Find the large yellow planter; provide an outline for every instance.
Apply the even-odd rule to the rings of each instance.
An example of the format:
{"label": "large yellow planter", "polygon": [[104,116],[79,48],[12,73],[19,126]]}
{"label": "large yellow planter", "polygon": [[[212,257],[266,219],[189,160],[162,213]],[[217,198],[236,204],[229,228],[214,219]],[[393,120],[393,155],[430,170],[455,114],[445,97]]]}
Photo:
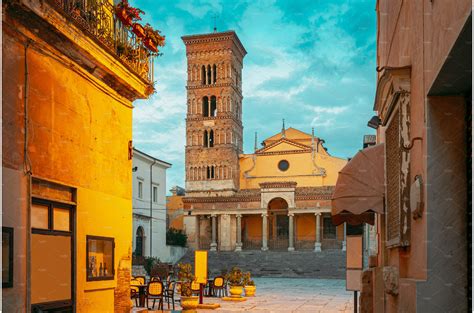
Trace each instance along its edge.
{"label": "large yellow planter", "polygon": [[181,296],[181,306],[183,310],[183,312],[189,312],[187,313],[194,312],[195,312],[198,306],[199,302],[199,300],[197,296],[193,296],[189,297]]}
{"label": "large yellow planter", "polygon": [[245,292],[245,296],[247,297],[251,296],[255,296],[256,288],[256,286],[248,285],[250,286],[245,286],[244,288]]}
{"label": "large yellow planter", "polygon": [[243,290],[243,286],[230,286],[230,293],[232,298],[240,298],[242,294]]}

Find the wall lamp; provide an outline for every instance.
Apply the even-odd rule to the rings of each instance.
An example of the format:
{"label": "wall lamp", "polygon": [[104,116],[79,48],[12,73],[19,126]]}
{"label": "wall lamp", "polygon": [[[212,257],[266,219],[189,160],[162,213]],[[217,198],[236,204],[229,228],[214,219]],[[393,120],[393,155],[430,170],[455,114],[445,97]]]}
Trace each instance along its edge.
{"label": "wall lamp", "polygon": [[371,128],[376,129],[381,125],[381,121],[379,117],[375,115],[368,121],[367,126]]}
{"label": "wall lamp", "polygon": [[138,169],[138,167],[136,166],[132,168],[132,172],[136,172]]}

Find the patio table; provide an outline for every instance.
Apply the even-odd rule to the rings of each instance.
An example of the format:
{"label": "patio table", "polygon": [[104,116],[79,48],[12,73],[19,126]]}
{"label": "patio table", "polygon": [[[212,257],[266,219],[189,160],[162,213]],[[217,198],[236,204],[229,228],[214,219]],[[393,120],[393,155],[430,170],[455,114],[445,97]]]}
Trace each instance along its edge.
{"label": "patio table", "polygon": [[136,287],[139,289],[139,307],[145,307],[146,289],[147,285],[145,284],[131,284],[131,286]]}

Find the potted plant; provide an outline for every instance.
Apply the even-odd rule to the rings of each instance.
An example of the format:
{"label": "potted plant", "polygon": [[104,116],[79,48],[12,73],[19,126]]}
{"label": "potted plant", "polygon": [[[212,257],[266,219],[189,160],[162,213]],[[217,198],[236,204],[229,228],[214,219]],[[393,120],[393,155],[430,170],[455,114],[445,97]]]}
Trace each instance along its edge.
{"label": "potted plant", "polygon": [[245,292],[245,296],[255,296],[256,288],[254,281],[251,278],[251,274],[250,272],[246,272],[243,276],[243,283]]}
{"label": "potted plant", "polygon": [[138,23],[134,23],[132,29],[132,30],[136,35],[137,37],[141,38],[145,38],[146,36],[145,30],[143,26],[142,25]]}
{"label": "potted plant", "polygon": [[161,46],[161,47],[165,45],[165,36],[162,36],[160,31],[154,29],[147,23],[144,27],[146,35],[146,36],[143,42],[145,46],[146,47],[151,51],[156,53],[157,51],[158,53],[158,47]]}
{"label": "potted plant", "polygon": [[115,9],[115,13],[118,18],[123,22],[123,24],[129,27],[132,26],[133,22],[141,20],[141,16],[145,12],[137,8],[131,7],[128,2],[128,0],[122,0],[116,5]]}
{"label": "potted plant", "polygon": [[231,297],[236,298],[240,298],[243,291],[243,278],[242,271],[237,267],[232,267],[231,271],[229,272],[227,276],[227,280],[229,283],[230,287],[230,291]]}
{"label": "potted plant", "polygon": [[178,278],[181,283],[181,305],[184,312],[193,312],[198,306],[198,296],[192,296],[192,283],[195,277],[192,273],[192,268],[191,264],[187,263],[178,263]]}

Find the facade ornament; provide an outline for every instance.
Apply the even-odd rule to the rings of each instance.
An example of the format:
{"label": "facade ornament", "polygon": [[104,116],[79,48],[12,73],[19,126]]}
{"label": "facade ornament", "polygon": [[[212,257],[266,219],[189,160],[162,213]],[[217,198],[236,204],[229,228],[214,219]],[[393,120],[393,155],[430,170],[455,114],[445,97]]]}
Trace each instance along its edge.
{"label": "facade ornament", "polygon": [[285,127],[285,119],[282,119],[282,127],[281,136],[282,138],[286,138]]}
{"label": "facade ornament", "polygon": [[386,266],[383,268],[383,272],[384,288],[386,293],[391,295],[393,296],[397,296],[399,292],[399,273],[397,268],[393,266]]}
{"label": "facade ornament", "polygon": [[410,211],[411,209],[413,219],[415,220],[422,217],[423,216],[424,208],[424,191],[423,180],[421,175],[416,175],[410,189]]}

